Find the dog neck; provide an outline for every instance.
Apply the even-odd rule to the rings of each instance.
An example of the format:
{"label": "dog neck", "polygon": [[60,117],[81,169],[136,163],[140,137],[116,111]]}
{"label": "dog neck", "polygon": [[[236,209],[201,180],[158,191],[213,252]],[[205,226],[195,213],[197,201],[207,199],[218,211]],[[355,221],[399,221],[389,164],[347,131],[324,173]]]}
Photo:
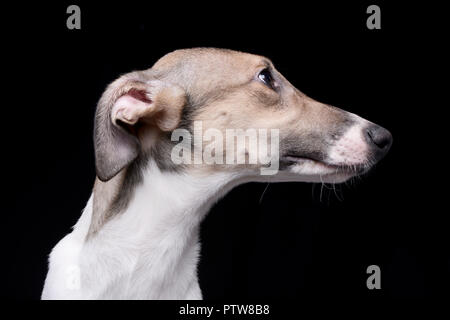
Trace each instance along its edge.
{"label": "dog neck", "polygon": [[[143,172],[143,178],[130,197],[127,207],[119,214],[109,219],[94,235],[87,237],[79,257],[83,295],[92,298],[123,298],[174,299],[178,298],[201,299],[201,292],[198,285],[196,269],[200,247],[198,239],[200,223],[213,204],[228,191],[243,180],[230,173],[216,173],[205,175],[161,171],[156,164],[151,162]],[[76,228],[87,230],[89,228],[77,224]],[[91,211],[88,206],[85,213]]]}

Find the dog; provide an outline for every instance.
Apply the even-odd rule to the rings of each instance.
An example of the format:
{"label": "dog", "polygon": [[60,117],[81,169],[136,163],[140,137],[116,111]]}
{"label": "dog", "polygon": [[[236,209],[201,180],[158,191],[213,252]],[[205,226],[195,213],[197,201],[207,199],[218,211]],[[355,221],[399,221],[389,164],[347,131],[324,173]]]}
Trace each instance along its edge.
{"label": "dog", "polygon": [[[176,50],[161,58],[149,70],[132,72],[122,76],[108,86],[99,100],[95,114],[94,137],[96,176],[92,194],[79,220],[71,232],[54,247],[49,258],[49,268],[41,299],[202,299],[197,276],[197,266],[199,254],[199,225],[213,204],[235,186],[251,181],[270,182],[294,181],[340,183],[365,172],[386,155],[392,144],[392,137],[389,131],[354,114],[313,100],[291,85],[274,67],[270,60],[261,56],[224,49],[206,48]],[[256,129],[275,130],[278,138],[277,153],[266,163],[257,162],[234,164],[189,162],[174,164],[172,151],[176,145],[171,135],[178,129],[193,133],[194,123],[201,123],[203,133],[210,128],[221,134],[228,129]],[[273,163],[276,158],[279,164],[275,173],[268,175],[262,173],[261,169]],[[246,145],[236,151],[248,159],[250,146]],[[206,140],[198,146],[187,139],[185,146],[193,146],[194,151],[205,146]],[[227,145],[221,155],[233,154],[236,149]]]}

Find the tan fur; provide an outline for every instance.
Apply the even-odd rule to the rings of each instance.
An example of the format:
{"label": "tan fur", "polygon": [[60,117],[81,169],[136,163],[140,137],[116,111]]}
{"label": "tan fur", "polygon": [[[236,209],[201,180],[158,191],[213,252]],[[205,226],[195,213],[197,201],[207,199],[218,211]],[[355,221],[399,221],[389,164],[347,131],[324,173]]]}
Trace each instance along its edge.
{"label": "tan fur", "polygon": [[103,224],[111,218],[112,212],[110,206],[119,194],[125,175],[125,171],[123,171],[117,175],[109,181],[105,182],[100,181],[98,178],[95,180],[93,194],[93,212],[96,214],[93,214],[87,238],[99,231]]}
{"label": "tan fur", "polygon": [[[203,130],[214,128],[221,130],[225,138],[225,129],[268,129],[275,128],[280,129],[280,138],[305,136],[312,133],[323,131],[342,120],[342,114],[340,110],[313,100],[302,93],[289,83],[273,66],[270,60],[261,56],[229,50],[207,48],[177,50],[161,58],[151,69],[127,74],[112,83],[103,94],[99,104],[99,114],[117,112],[111,115],[113,122],[117,118],[123,122],[133,125],[139,122],[141,125],[135,129],[143,150],[150,150],[158,141],[161,131],[170,131],[178,126],[182,109],[187,103],[186,97],[190,96],[190,103],[202,105],[193,114],[193,121],[203,121]],[[121,175],[107,182],[97,181],[94,190],[94,215],[103,216],[95,219],[93,230],[98,230],[103,222],[109,219],[108,211],[112,200],[118,194],[123,183],[123,170]],[[145,91],[149,101],[140,103],[138,108],[131,108],[126,116],[119,111],[121,107],[114,109],[115,102],[131,90]],[[257,79],[257,73],[266,67],[270,68],[276,77],[277,85],[282,88],[277,93]],[[212,170],[231,168],[224,166],[191,165],[195,172],[206,174]],[[243,166],[235,166],[231,170],[239,169]],[[224,150],[224,158],[228,150]]]}

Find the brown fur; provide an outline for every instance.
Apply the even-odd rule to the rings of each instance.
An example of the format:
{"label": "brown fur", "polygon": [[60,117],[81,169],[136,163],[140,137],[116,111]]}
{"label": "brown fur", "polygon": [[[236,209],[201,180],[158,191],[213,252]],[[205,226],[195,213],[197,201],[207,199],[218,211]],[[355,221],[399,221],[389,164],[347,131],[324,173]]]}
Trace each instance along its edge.
{"label": "brown fur", "polygon": [[[135,178],[131,184],[126,181],[131,176],[138,177],[147,156],[159,157],[159,165],[164,168],[169,168],[171,140],[163,132],[182,126],[192,131],[192,124],[194,120],[203,121],[203,130],[214,128],[221,130],[225,138],[225,129],[272,128],[280,129],[280,152],[297,152],[319,158],[323,157],[331,141],[335,140],[351,121],[347,113],[339,109],[315,101],[302,93],[294,87],[276,70],[268,59],[260,56],[228,50],[207,48],[200,48],[175,51],[163,57],[150,69],[125,75],[112,83],[104,93],[98,105],[96,120],[96,162],[98,175],[104,182],[97,180],[94,189],[94,206],[92,232],[98,231],[105,222],[123,209],[134,187],[140,180]],[[132,89],[147,93],[151,101],[143,101],[147,106],[138,112],[131,111],[132,122],[118,116],[118,119],[133,127],[122,127],[114,121],[116,115],[112,115],[114,103],[122,96],[129,94]],[[271,70],[277,85],[276,92],[257,79],[257,74],[265,68]],[[196,166],[196,171],[204,171],[215,170],[213,166]],[[140,165],[129,166],[137,159],[141,159]],[[148,84],[157,83],[158,88]],[[120,158],[115,162],[115,156]],[[122,140],[114,141],[118,137]]]}

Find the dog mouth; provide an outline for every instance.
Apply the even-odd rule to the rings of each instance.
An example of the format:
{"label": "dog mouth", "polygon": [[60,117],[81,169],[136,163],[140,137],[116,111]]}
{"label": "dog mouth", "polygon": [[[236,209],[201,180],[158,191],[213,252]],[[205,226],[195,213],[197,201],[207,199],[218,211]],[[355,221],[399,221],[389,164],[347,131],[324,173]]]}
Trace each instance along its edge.
{"label": "dog mouth", "polygon": [[288,154],[281,157],[280,160],[282,162],[288,167],[298,165],[303,165],[308,164],[316,166],[314,167],[322,168],[329,172],[333,174],[341,174],[358,175],[363,174],[369,170],[368,165],[363,163],[351,164],[337,164],[331,163],[327,161],[303,155]]}

